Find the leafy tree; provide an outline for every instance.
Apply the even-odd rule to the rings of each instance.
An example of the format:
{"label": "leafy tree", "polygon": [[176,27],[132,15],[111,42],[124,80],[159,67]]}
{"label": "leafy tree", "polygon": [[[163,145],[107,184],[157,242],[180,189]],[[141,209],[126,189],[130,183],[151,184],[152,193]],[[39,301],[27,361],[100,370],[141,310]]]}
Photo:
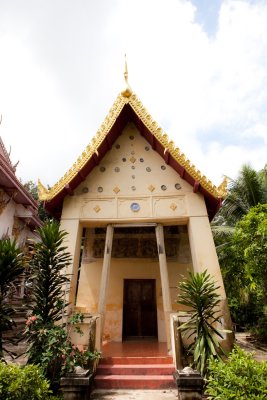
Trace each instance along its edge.
{"label": "leafy tree", "polygon": [[254,207],[237,223],[231,239],[227,245],[218,248],[218,252],[230,308],[233,320],[241,327],[250,328],[255,326],[263,338],[267,339],[267,278],[266,274],[267,264],[267,238],[266,234],[267,218],[267,204]]}
{"label": "leafy tree", "polygon": [[243,254],[246,267],[246,271],[249,277],[262,287],[267,297],[267,273],[266,275],[267,267],[267,204],[263,205],[254,206],[245,217],[237,224],[234,236],[235,247],[239,247],[239,251]]}
{"label": "leafy tree", "polygon": [[38,215],[40,219],[44,222],[51,218],[47,213],[45,209],[44,208],[43,201],[40,201],[38,195],[38,188],[36,183],[31,180],[23,184],[23,185],[26,189],[38,203]]}
{"label": "leafy tree", "polygon": [[190,308],[190,319],[179,327],[184,337],[186,334],[188,338],[192,337],[193,341],[189,346],[188,351],[193,353],[194,364],[196,368],[202,375],[206,374],[207,365],[210,358],[219,358],[223,351],[217,337],[223,338],[222,331],[217,329],[216,326],[220,321],[221,317],[218,313],[218,308],[220,301],[220,297],[217,291],[219,288],[212,279],[206,270],[202,273],[189,273],[189,278],[181,282],[179,286],[180,292],[178,296],[177,302]]}
{"label": "leafy tree", "polygon": [[4,358],[3,357],[3,332],[12,328],[14,324],[12,317],[14,313],[14,308],[7,302],[7,297],[15,283],[15,282],[19,275],[21,275],[24,269],[23,262],[23,256],[20,250],[16,244],[16,240],[12,241],[9,239],[2,239],[0,242],[0,359]]}
{"label": "leafy tree", "polygon": [[[212,229],[227,294],[230,308],[233,320],[240,326],[246,326],[256,324],[263,314],[262,301],[262,289],[255,281],[255,271],[259,272],[254,263],[253,268],[248,268],[247,262],[244,257],[244,249],[241,244],[244,238],[237,231],[239,221],[245,218],[252,208],[260,204],[266,204],[267,200],[267,166],[262,170],[258,172],[253,169],[248,165],[244,165],[241,170],[236,180],[230,179],[229,192],[225,200],[221,209],[215,218],[212,224]],[[260,241],[256,238],[250,237],[251,244],[255,245]],[[258,257],[253,259],[262,263]]]}
{"label": "leafy tree", "polygon": [[267,272],[267,204],[253,207],[245,217],[237,224],[233,238],[233,250],[242,257],[241,265],[244,281],[246,281],[251,295],[257,298],[258,304],[256,308],[257,312],[257,316],[261,321],[260,325],[263,324],[262,334],[266,340],[267,338]]}

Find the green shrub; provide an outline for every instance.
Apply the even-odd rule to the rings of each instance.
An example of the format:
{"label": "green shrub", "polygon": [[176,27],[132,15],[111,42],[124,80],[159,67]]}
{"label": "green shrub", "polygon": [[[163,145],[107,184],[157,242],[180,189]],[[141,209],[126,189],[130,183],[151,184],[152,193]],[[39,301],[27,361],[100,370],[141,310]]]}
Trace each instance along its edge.
{"label": "green shrub", "polygon": [[[57,387],[59,386],[60,378],[70,372],[73,372],[76,366],[80,366],[84,368],[93,370],[95,365],[101,354],[97,351],[81,350],[71,342],[70,338],[72,329],[81,335],[83,334],[80,328],[75,326],[75,324],[83,322],[83,315],[80,313],[75,313],[69,320],[67,327],[64,325],[44,324],[42,318],[38,315],[29,317],[26,323],[26,334],[30,341],[34,343],[33,347],[29,346],[28,353],[32,363],[39,366],[45,377],[54,385],[54,391],[57,391]],[[37,348],[42,349],[42,351],[36,352]]]}
{"label": "green shrub", "polygon": [[28,365],[24,367],[21,367],[15,364],[6,364],[0,361],[0,399],[11,400],[45,400],[49,399],[50,390],[48,381],[42,375],[37,366],[32,365]]}
{"label": "green shrub", "polygon": [[211,359],[209,365],[209,377],[207,382],[206,393],[210,396],[209,399],[223,400],[236,399],[234,400],[263,399],[267,398],[267,362],[257,362],[250,353],[247,353],[237,346],[236,345],[226,362],[216,359]]}

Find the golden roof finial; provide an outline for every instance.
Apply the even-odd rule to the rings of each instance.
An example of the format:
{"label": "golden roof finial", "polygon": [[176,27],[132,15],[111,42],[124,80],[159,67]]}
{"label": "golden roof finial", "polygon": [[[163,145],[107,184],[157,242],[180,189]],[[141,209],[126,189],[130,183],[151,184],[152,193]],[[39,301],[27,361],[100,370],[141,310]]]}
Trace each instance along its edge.
{"label": "golden roof finial", "polygon": [[132,92],[132,90],[129,85],[128,80],[128,71],[127,62],[126,53],[125,55],[125,61],[124,76],[126,87],[121,93],[124,97],[128,97],[127,98],[131,96]]}

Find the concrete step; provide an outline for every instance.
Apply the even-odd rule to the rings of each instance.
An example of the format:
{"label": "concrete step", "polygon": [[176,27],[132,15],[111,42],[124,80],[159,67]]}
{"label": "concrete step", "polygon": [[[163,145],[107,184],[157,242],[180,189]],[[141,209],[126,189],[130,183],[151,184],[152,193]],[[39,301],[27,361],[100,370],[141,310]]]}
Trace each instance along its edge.
{"label": "concrete step", "polygon": [[170,356],[148,357],[125,357],[109,357],[101,359],[96,371],[95,382],[96,388],[101,389],[168,389],[175,388],[176,386],[172,375],[175,369]]}
{"label": "concrete step", "polygon": [[116,365],[100,364],[97,368],[96,374],[99,375],[155,375],[170,375],[174,372],[174,368],[173,364],[120,364]]}
{"label": "concrete step", "polygon": [[173,360],[171,356],[164,356],[154,357],[150,356],[146,357],[137,357],[117,356],[119,357],[113,356],[115,357],[109,357],[101,358],[100,360],[100,364],[116,365],[121,364],[125,365],[126,364],[134,365],[136,364],[140,365],[147,364],[172,364]]}
{"label": "concrete step", "polygon": [[175,388],[176,386],[172,376],[162,375],[95,375],[95,387],[98,389],[168,389]]}

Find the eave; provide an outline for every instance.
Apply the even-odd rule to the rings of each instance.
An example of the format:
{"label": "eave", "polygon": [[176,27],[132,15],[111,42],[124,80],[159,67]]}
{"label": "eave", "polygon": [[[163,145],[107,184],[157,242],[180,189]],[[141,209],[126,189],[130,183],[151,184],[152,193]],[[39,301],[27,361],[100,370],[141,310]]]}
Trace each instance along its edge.
{"label": "eave", "polygon": [[38,206],[36,201],[32,197],[18,180],[15,175],[13,171],[7,166],[5,161],[0,158],[0,186],[16,203],[21,204],[25,206],[30,206],[37,211]]}
{"label": "eave", "polygon": [[57,218],[60,218],[63,202],[66,195],[72,195],[75,189],[100,162],[117,138],[121,133],[127,122],[133,122],[140,131],[141,135],[149,142],[152,147],[165,161],[169,165],[185,180],[193,187],[193,191],[203,194],[206,204],[208,213],[210,220],[212,219],[220,207],[223,199],[226,194],[226,180],[218,187],[214,186],[210,180],[200,173],[195,167],[174,144],[152,118],[135,94],[130,94],[127,97],[121,93],[117,98],[104,122],[93,139],[82,154],[67,173],[48,191],[39,181],[38,187],[40,199],[45,201],[44,206],[47,211]]}

